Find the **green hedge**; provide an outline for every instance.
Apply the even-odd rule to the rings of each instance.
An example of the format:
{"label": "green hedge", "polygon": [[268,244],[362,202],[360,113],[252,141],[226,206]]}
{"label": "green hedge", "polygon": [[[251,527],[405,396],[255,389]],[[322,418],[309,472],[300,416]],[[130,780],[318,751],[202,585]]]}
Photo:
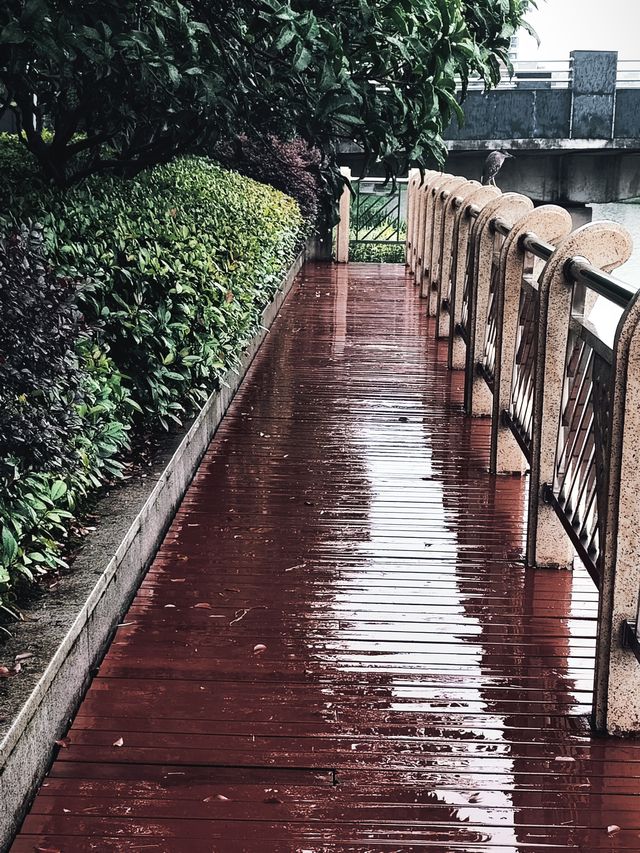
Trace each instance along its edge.
{"label": "green hedge", "polygon": [[349,261],[354,262],[379,263],[391,263],[393,264],[404,263],[406,251],[404,243],[370,243],[356,242],[352,241],[349,245]]}
{"label": "green hedge", "polygon": [[0,174],[6,191],[0,203],[0,234],[10,234],[21,222],[37,222],[43,227],[46,255],[57,274],[79,281],[77,301],[88,328],[75,345],[83,378],[76,404],[80,427],[71,438],[74,464],[61,470],[32,471],[15,458],[0,458],[0,524],[3,533],[0,566],[0,603],[6,603],[18,578],[30,579],[65,564],[62,557],[66,535],[85,496],[120,474],[133,435],[145,435],[181,422],[201,405],[224,372],[236,362],[305,236],[305,227],[297,203],[280,192],[223,169],[205,158],[185,158],[145,171],[129,181],[98,176],[66,192],[43,183],[31,161],[14,138],[0,139]]}

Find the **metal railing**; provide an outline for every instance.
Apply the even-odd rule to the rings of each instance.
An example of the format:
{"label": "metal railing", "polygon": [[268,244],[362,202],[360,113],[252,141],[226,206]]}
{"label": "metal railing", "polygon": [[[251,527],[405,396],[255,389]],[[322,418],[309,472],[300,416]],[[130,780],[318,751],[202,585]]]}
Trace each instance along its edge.
{"label": "metal railing", "polygon": [[[523,473],[528,468],[530,479],[526,555],[529,566],[570,567],[577,552],[600,591],[600,623],[597,640],[593,724],[598,730],[640,731],[640,669],[629,642],[640,656],[636,616],[640,586],[640,455],[640,318],[639,292],[609,274],[628,259],[633,245],[627,232],[614,222],[592,223],[573,232],[569,213],[553,204],[535,208],[527,197],[435,172],[410,175],[406,258],[434,319],[434,334],[448,339],[449,367],[465,369],[465,410],[468,415],[492,417],[490,471],[495,474]],[[613,346],[601,337],[589,318],[598,297],[623,309]]]}
{"label": "metal railing", "polygon": [[618,60],[618,64],[616,80],[616,84],[617,88],[640,88],[640,60]]}
{"label": "metal railing", "polygon": [[[364,177],[350,180],[353,191],[350,203],[349,222],[349,243],[350,255],[353,260],[366,260],[383,259],[400,260],[406,239],[406,210],[407,179],[402,179],[392,182],[382,178]],[[396,247],[397,258],[392,254],[387,257],[383,251]],[[379,247],[376,251],[372,252],[373,247]]]}
{"label": "metal railing", "polygon": [[[568,88],[572,81],[572,62],[569,58],[560,60],[545,60],[525,61],[517,60],[512,63],[512,71],[505,66],[503,67],[500,81],[496,88],[503,90],[527,88]],[[484,82],[480,77],[470,80],[468,90],[481,90],[485,88]],[[459,87],[462,81],[458,81]]]}
{"label": "metal railing", "polygon": [[[573,62],[571,58],[556,60],[515,60],[512,64],[512,70],[503,66],[500,81],[495,88],[500,90],[554,88],[566,89],[571,87],[573,80]],[[616,88],[640,88],[640,60],[617,60]],[[470,80],[468,89],[472,91],[481,90],[485,88],[484,82],[479,76]],[[457,80],[459,88],[462,81]]]}

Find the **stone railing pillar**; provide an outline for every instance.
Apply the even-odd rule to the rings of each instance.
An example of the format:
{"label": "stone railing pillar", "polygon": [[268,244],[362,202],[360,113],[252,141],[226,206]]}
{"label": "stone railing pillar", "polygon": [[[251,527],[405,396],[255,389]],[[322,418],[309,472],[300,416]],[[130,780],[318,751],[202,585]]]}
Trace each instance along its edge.
{"label": "stone railing pillar", "polygon": [[441,184],[437,194],[434,199],[431,255],[429,262],[429,277],[428,292],[422,294],[428,298],[427,312],[429,316],[436,316],[438,312],[438,293],[440,273],[442,262],[445,236],[444,229],[444,212],[450,195],[466,183],[466,178],[454,177]]}
{"label": "stone railing pillar", "polygon": [[502,415],[509,409],[511,396],[521,300],[522,284],[526,254],[520,240],[526,233],[534,233],[542,240],[553,245],[570,233],[572,226],[571,216],[565,209],[551,205],[545,205],[527,213],[515,223],[502,248],[499,275],[495,291],[496,327],[494,384],[490,462],[490,474],[523,473],[526,468],[525,458],[509,426],[504,423]]}
{"label": "stone railing pillar", "polygon": [[465,365],[465,412],[472,416],[486,416],[492,413],[492,395],[484,379],[476,369],[483,356],[490,294],[494,271],[496,236],[491,227],[491,221],[496,217],[504,221],[508,226],[512,226],[521,216],[533,209],[533,203],[528,197],[515,193],[506,193],[488,202],[479,214],[473,229],[473,281],[469,292],[468,311],[468,338]]}
{"label": "stone railing pillar", "polygon": [[500,191],[496,187],[490,186],[481,186],[466,197],[456,217],[454,225],[454,256],[451,283],[451,295],[450,310],[451,316],[449,336],[448,365],[450,369],[461,369],[465,367],[465,344],[458,331],[458,327],[462,319],[465,284],[467,275],[473,273],[469,268],[469,254],[472,248],[471,243],[474,220],[470,216],[469,209],[473,206],[481,209],[491,200],[501,195]]}
{"label": "stone railing pillar", "polygon": [[408,266],[412,269],[412,261],[415,248],[415,243],[416,225],[418,206],[418,191],[420,183],[420,171],[417,169],[410,169],[408,174],[407,193],[407,231],[405,261]]}
{"label": "stone railing pillar", "polygon": [[420,272],[422,268],[423,258],[423,254],[425,250],[425,227],[427,212],[427,205],[430,186],[433,180],[437,179],[440,173],[431,171],[425,173],[423,180],[416,192],[416,202],[417,206],[416,221],[415,250],[413,260],[412,268],[415,278],[414,284],[420,285]]}
{"label": "stone railing pillar", "polygon": [[466,199],[480,188],[480,183],[476,181],[467,181],[449,194],[443,212],[443,239],[440,264],[438,275],[436,299],[437,310],[436,337],[441,338],[447,338],[450,332],[451,308],[452,297],[451,292],[451,282],[454,271],[454,249],[457,243],[457,236],[459,232],[458,219],[458,214]]}
{"label": "stone railing pillar", "polygon": [[420,293],[423,298],[428,297],[430,290],[432,253],[434,240],[434,221],[436,204],[441,190],[453,176],[445,173],[436,173],[430,181],[427,188],[424,227],[424,240],[421,261],[417,273],[417,280],[420,286]]}
{"label": "stone railing pillar", "polygon": [[556,451],[562,406],[566,355],[573,299],[573,286],[566,276],[565,268],[568,260],[580,256],[597,268],[610,271],[626,260],[630,252],[630,239],[626,230],[612,222],[597,222],[582,227],[561,241],[544,269],[539,286],[539,304],[537,350],[533,402],[533,417],[526,559],[529,566],[550,566],[566,568],[572,564],[573,548],[554,509],[545,499],[545,487],[553,483]]}
{"label": "stone railing pillar", "polygon": [[336,228],[336,261],[339,263],[348,263],[349,257],[350,213],[351,193],[349,183],[351,175],[351,170],[347,167],[341,167],[340,171],[347,181],[345,184],[339,203],[339,215],[340,219]]}
{"label": "stone railing pillar", "polygon": [[[417,274],[418,265],[420,260],[421,245],[423,236],[422,232],[424,223],[425,207],[425,186],[428,179],[427,175],[425,174],[420,184],[416,187],[414,201],[414,232],[412,244],[412,249],[411,270],[415,277]],[[417,284],[417,280],[414,280],[414,284]]]}
{"label": "stone railing pillar", "polygon": [[571,51],[572,68],[571,139],[612,139],[614,135],[617,66],[618,54],[613,51]]}
{"label": "stone railing pillar", "polygon": [[597,730],[618,734],[637,733],[640,729],[640,663],[632,649],[626,646],[623,630],[626,622],[636,623],[640,590],[640,502],[638,498],[640,491],[640,296],[636,295],[619,324],[615,342],[613,371],[614,383],[611,419],[611,445],[602,567],[603,574],[601,590],[592,723]]}

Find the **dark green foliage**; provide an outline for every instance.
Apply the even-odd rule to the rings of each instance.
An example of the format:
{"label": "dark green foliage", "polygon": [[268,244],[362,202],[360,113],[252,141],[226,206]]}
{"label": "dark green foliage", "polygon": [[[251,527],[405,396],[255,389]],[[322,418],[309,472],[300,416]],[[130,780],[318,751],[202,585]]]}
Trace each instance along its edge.
{"label": "dark green foliage", "polygon": [[214,158],[219,162],[257,181],[271,185],[297,201],[304,219],[312,225],[317,222],[322,194],[327,191],[322,178],[323,165],[321,153],[300,138],[285,141],[271,134],[263,140],[250,139],[243,135],[231,141],[222,142],[213,150]]}
{"label": "dark green foliage", "polygon": [[84,0],[5,0],[0,9],[0,98],[16,113],[26,143],[49,176],[64,186],[90,173],[112,170],[128,174],[199,144],[211,144],[243,134],[261,142],[271,133],[285,139],[300,137],[321,150],[324,178],[336,192],[343,184],[335,169],[336,146],[343,140],[357,142],[371,159],[380,159],[391,173],[400,171],[407,159],[419,164],[443,159],[442,129],[460,113],[457,92],[464,91],[469,75],[478,74],[490,85],[498,82],[500,61],[508,63],[509,39],[521,23],[527,0],[335,0],[310,3],[306,0],[207,0]]}
{"label": "dark green foliage", "polygon": [[227,171],[203,158],[186,158],[142,172],[133,180],[98,175],[64,192],[40,181],[36,167],[14,139],[0,141],[0,172],[8,181],[7,206],[0,209],[0,231],[9,232],[22,220],[38,221],[43,224],[46,255],[62,282],[83,281],[77,300],[90,332],[77,339],[75,351],[80,377],[61,390],[68,397],[70,425],[57,448],[61,458],[77,460],[66,467],[25,456],[9,459],[2,447],[6,473],[0,477],[0,522],[4,550],[0,551],[0,585],[60,566],[60,552],[72,514],[85,495],[121,473],[123,454],[134,436],[179,423],[194,412],[226,370],[234,364],[259,323],[262,309],[270,300],[303,239],[303,222],[297,204],[277,191]]}
{"label": "dark green foliage", "polygon": [[349,252],[349,261],[354,262],[377,263],[404,263],[405,259],[405,247],[404,243],[390,243],[350,243]]}
{"label": "dark green foliage", "polygon": [[44,263],[42,252],[42,236],[40,230],[23,228],[0,241],[0,446],[4,458],[0,460],[0,468],[8,460],[25,468],[63,469],[77,462],[72,435],[80,425],[75,405],[78,400],[80,373],[74,349],[81,318],[74,305],[75,286],[71,279],[56,278]]}

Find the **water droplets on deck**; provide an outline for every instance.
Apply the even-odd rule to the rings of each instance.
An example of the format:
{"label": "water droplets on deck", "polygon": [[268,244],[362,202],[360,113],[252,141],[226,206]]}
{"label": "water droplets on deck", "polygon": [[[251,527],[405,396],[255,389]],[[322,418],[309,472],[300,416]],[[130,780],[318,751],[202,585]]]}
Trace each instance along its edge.
{"label": "water droplets on deck", "polygon": [[74,851],[364,851],[435,850],[497,853],[640,849],[640,744],[591,738],[585,722],[591,695],[596,593],[584,572],[529,571],[522,561],[525,480],[487,476],[488,422],[462,417],[462,376],[447,371],[445,345],[436,342],[412,283],[401,267],[353,265],[347,269],[309,264],[304,271],[200,467],[169,532],[71,728],[69,748],[61,751],[13,847],[17,853],[38,847]]}

